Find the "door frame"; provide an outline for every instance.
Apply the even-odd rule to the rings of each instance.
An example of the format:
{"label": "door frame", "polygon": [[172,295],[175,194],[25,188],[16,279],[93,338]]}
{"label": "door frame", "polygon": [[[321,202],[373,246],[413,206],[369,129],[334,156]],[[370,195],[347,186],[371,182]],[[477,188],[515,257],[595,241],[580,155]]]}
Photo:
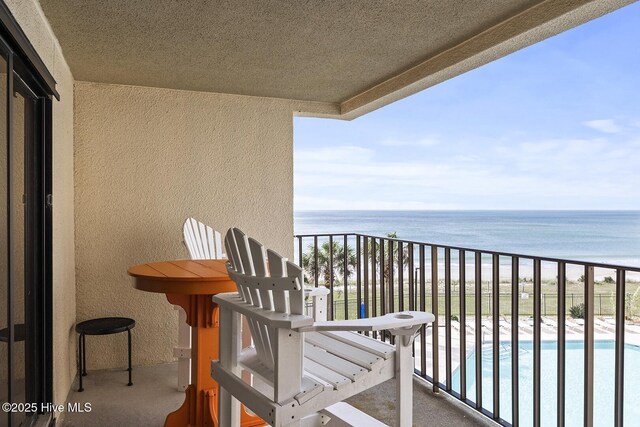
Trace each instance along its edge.
{"label": "door frame", "polygon": [[[28,420],[32,424],[40,420],[40,414],[51,415],[47,409],[53,401],[53,384],[52,239],[52,98],[61,99],[55,88],[55,81],[4,2],[0,0],[0,48],[6,56],[7,66],[6,109],[7,138],[5,142],[8,156],[15,146],[13,139],[13,101],[16,90],[33,101],[29,114],[33,125],[29,134],[25,133],[25,193],[27,197],[25,208],[25,262],[30,264],[29,271],[25,271],[25,301],[31,306],[26,321],[33,325],[25,342],[25,390],[31,395],[29,401],[38,405],[38,410]],[[10,400],[14,399],[14,388],[12,371],[14,332],[12,300],[13,294],[9,267],[7,275],[7,301],[0,301],[7,304],[9,339],[7,346],[8,382],[7,386]],[[11,232],[12,217],[8,209],[7,222],[8,242],[12,240]],[[7,184],[7,197],[10,193],[11,165],[8,157]],[[8,245],[7,261],[10,267],[11,253]],[[2,413],[0,417],[7,415],[12,426],[11,415]],[[12,201],[7,199],[7,210]]]}

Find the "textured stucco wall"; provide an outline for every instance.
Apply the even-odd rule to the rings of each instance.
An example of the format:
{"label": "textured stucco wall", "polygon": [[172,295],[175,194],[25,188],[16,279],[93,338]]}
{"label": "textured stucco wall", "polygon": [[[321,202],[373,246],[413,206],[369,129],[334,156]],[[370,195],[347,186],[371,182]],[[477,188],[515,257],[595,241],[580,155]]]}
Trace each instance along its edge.
{"label": "textured stucco wall", "polygon": [[[77,307],[78,321],[101,316],[127,316],[136,319],[137,325],[133,332],[134,364],[151,364],[172,360],[172,349],[177,339],[177,313],[162,294],[152,294],[133,289],[132,280],[126,273],[127,267],[144,262],[188,257],[182,242],[182,225],[185,218],[192,215],[224,232],[231,226],[238,226],[284,255],[292,257],[293,213],[293,149],[292,118],[295,105],[282,100],[142,87],[75,82],[75,156]],[[113,335],[86,340],[89,369],[126,366],[126,335]]]}
{"label": "textured stucco wall", "polygon": [[53,223],[53,355],[54,401],[59,404],[64,403],[76,372],[74,324],[76,319],[75,285],[74,232],[73,140],[73,76],[65,60],[58,42],[53,33],[36,0],[5,0],[5,2],[57,82],[57,88],[62,100],[53,102],[53,192],[54,196]]}

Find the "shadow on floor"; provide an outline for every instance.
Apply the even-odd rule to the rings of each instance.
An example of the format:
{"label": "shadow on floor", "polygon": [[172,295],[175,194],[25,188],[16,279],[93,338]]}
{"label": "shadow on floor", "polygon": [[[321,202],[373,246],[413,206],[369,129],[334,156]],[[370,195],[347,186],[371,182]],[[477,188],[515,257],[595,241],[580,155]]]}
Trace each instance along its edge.
{"label": "shadow on floor", "polygon": [[[125,427],[134,425],[155,426],[163,426],[166,415],[179,407],[184,402],[184,393],[176,390],[177,363],[133,368],[133,387],[127,387],[127,370],[90,371],[83,379],[85,392],[77,392],[77,381],[68,398],[68,403],[79,403],[81,408],[86,402],[91,404],[91,412],[67,412],[57,425],[67,427]],[[436,396],[419,384],[414,384],[414,426],[426,426],[433,427],[446,426],[467,427],[493,424],[466,410],[461,409],[461,405],[442,396]],[[395,419],[395,383],[391,380],[347,400],[347,402],[389,425],[393,427]]]}
{"label": "shadow on floor", "polygon": [[136,425],[151,426],[163,426],[166,415],[176,409],[183,403],[185,394],[177,390],[176,385],[177,379],[177,363],[150,366],[133,367],[133,386],[127,387],[128,375],[126,370],[89,371],[87,376],[83,377],[84,392],[77,392],[77,379],[68,398],[68,403],[91,403],[91,412],[65,413],[61,425],[65,427],[124,427]]}

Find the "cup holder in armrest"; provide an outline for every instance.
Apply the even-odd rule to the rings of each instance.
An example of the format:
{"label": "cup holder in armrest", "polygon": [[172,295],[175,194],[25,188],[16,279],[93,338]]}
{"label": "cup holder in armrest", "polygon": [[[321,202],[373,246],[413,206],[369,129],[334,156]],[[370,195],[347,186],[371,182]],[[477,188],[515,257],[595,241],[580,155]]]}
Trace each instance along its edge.
{"label": "cup holder in armrest", "polygon": [[415,316],[409,314],[403,313],[399,313],[394,315],[394,317],[398,319],[411,319]]}

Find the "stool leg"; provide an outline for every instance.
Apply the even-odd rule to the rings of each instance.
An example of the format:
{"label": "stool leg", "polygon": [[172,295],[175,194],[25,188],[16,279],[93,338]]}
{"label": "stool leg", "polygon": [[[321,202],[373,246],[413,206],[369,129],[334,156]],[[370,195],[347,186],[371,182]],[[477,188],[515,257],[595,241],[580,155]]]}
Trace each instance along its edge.
{"label": "stool leg", "polygon": [[128,363],[129,381],[128,386],[132,386],[133,385],[132,380],[132,349],[131,330],[129,329],[127,330],[128,334]]}
{"label": "stool leg", "polygon": [[79,365],[78,369],[79,387],[78,392],[80,392],[84,391],[82,380],[83,359],[82,340],[83,334],[79,334],[78,345],[78,365]]}
{"label": "stool leg", "polygon": [[86,335],[84,334],[82,334],[82,347],[83,365],[83,369],[82,376],[86,376],[87,375],[86,366]]}

